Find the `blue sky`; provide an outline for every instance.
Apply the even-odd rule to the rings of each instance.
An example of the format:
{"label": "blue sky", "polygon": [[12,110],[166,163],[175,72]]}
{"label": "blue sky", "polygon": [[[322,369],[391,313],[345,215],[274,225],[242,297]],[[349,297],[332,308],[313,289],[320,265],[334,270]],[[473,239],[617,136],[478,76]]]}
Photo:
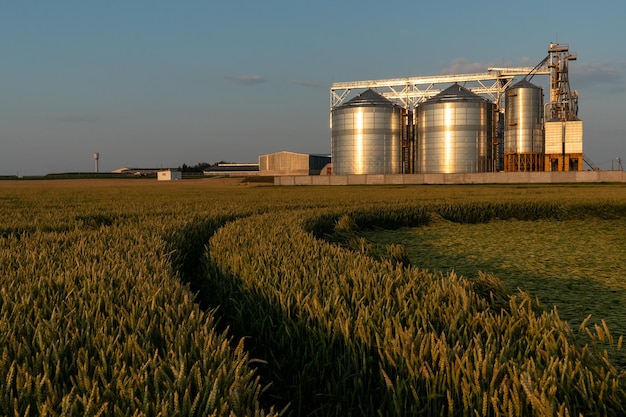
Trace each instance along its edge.
{"label": "blue sky", "polygon": [[584,151],[596,164],[608,169],[616,157],[626,158],[626,23],[626,1],[529,1],[499,5],[491,1],[384,2],[376,1],[215,1],[56,1],[4,1],[0,8],[0,175],[36,175],[57,172],[94,171],[93,152],[100,152],[100,172],[123,167],[169,167],[216,161],[256,162],[258,155],[284,150],[311,153],[330,153],[329,90],[333,82],[486,71],[489,66],[533,66],[546,56],[550,42],[567,43],[579,59],[570,64],[570,84],[580,95],[579,117],[584,121]]}

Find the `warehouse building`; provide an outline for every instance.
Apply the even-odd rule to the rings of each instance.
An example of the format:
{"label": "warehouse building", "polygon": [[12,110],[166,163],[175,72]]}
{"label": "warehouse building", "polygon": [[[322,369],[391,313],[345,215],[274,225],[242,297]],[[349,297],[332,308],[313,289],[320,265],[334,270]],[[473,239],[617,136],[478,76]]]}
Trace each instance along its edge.
{"label": "warehouse building", "polygon": [[315,155],[283,151],[280,152],[272,153],[259,156],[259,174],[263,176],[300,175],[327,175],[331,160],[330,156],[324,155]]}

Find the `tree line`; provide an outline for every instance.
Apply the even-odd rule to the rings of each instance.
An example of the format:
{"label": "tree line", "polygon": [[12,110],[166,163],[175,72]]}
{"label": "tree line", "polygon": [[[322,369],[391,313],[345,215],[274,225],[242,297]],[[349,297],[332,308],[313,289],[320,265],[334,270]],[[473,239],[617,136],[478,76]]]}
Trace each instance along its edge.
{"label": "tree line", "polygon": [[179,167],[179,170],[184,173],[189,172],[196,172],[200,173],[208,169],[218,166],[220,164],[227,163],[229,162],[224,161],[220,161],[212,164],[211,163],[203,162],[198,163],[194,165],[190,165],[184,164],[183,165]]}

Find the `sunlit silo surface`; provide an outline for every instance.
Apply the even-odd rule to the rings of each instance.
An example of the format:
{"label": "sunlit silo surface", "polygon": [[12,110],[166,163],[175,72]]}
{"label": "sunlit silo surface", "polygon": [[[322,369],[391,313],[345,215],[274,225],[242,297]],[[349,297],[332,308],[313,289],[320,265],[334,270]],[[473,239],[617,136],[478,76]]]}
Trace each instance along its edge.
{"label": "sunlit silo surface", "polygon": [[333,166],[333,173],[338,175],[357,174],[394,174],[401,173],[401,162],[402,108],[371,89],[368,89],[342,105],[332,109],[332,140],[331,147]]}
{"label": "sunlit silo surface", "polygon": [[495,104],[463,87],[455,84],[425,102],[417,108],[417,140],[416,171],[420,173],[464,173],[489,172],[494,170],[493,151],[495,132]]}
{"label": "sunlit silo surface", "polygon": [[543,92],[541,88],[525,80],[522,80],[506,90],[505,99],[504,153],[505,171],[543,171],[543,155],[544,145],[543,120]]}

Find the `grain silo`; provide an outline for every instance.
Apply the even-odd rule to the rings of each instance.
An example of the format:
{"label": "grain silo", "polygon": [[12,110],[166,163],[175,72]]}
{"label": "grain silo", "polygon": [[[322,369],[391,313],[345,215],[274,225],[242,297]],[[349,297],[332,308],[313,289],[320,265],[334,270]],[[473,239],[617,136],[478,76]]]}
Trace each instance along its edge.
{"label": "grain silo", "polygon": [[421,104],[417,109],[417,139],[416,172],[421,173],[465,173],[490,172],[494,170],[495,104],[486,99],[455,83],[435,96]]}
{"label": "grain silo", "polygon": [[331,136],[332,168],[333,174],[339,175],[360,174],[394,174],[401,173],[402,108],[373,90],[368,89],[342,105],[333,108],[331,113],[332,119]]}
{"label": "grain silo", "polygon": [[544,134],[543,129],[543,89],[529,82],[524,79],[506,90],[505,97],[504,153],[504,170],[509,172],[528,171],[543,171]]}

